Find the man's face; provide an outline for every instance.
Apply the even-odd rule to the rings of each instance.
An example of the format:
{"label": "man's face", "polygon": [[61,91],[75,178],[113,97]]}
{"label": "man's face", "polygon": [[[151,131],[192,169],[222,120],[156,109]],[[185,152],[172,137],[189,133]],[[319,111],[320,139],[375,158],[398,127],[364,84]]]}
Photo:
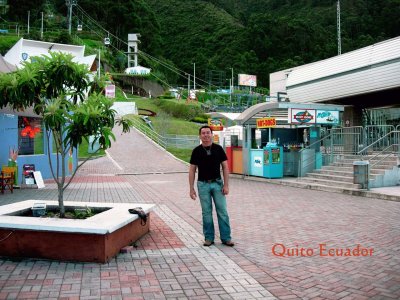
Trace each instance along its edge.
{"label": "man's face", "polygon": [[206,143],[207,144],[211,142],[212,140],[212,133],[210,129],[208,128],[204,128],[202,129],[201,130],[200,134],[200,138],[202,142],[202,143]]}

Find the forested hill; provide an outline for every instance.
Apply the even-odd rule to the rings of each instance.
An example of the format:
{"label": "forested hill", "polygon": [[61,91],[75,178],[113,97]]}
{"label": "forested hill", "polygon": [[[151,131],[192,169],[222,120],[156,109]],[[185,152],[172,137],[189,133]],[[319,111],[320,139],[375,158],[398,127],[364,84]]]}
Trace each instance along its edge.
{"label": "forested hill", "polygon": [[[189,73],[193,72],[193,63],[196,63],[196,75],[204,79],[207,70],[215,70],[226,71],[228,79],[232,67],[236,73],[257,74],[259,85],[267,87],[270,73],[275,71],[337,55],[337,36],[336,9],[337,1],[329,0],[153,0],[78,0],[78,4],[89,14],[109,30],[125,41],[128,33],[138,32],[142,34],[140,49],[158,58],[163,58]],[[343,53],[400,35],[400,0],[341,0],[341,11],[342,53]],[[39,12],[42,7],[49,8],[49,1],[41,1],[9,0],[10,10],[9,15],[11,19],[24,20],[28,9]],[[56,0],[53,6],[57,12],[66,15],[65,0]],[[185,81],[170,75],[169,82]],[[141,61],[145,65],[149,62]]]}

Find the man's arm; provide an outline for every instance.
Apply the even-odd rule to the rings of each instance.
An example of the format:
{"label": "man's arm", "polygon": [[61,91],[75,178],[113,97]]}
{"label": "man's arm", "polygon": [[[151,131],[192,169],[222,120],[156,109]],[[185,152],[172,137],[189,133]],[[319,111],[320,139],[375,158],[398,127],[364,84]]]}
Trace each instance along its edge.
{"label": "man's arm", "polygon": [[222,191],[224,195],[228,195],[229,193],[229,171],[228,164],[227,160],[226,160],[221,163],[222,167],[223,174],[224,184]]}
{"label": "man's arm", "polygon": [[196,200],[197,195],[195,190],[194,187],[195,175],[197,167],[196,165],[190,164],[189,171],[189,181],[190,193],[190,197],[194,200]]}

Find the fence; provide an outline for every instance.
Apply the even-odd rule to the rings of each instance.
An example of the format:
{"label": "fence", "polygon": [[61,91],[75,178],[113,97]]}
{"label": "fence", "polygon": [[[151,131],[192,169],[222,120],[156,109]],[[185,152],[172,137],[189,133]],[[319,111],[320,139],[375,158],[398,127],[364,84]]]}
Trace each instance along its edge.
{"label": "fence", "polygon": [[306,147],[305,149],[316,149],[316,155],[308,158],[303,162],[302,167],[308,169],[320,165],[329,165],[341,159],[345,156],[353,155],[359,159],[363,159],[363,156],[368,155],[372,157],[375,165],[392,155],[397,155],[400,159],[400,125],[395,126],[389,125],[372,125],[367,127],[358,126],[352,127],[334,128],[328,131],[326,135],[319,140]]}
{"label": "fence", "polygon": [[152,129],[149,126],[139,119],[133,117],[133,126],[138,130],[143,133],[159,145],[164,148],[171,147],[182,149],[192,149],[199,145],[199,137],[190,135],[168,135],[162,136]]}

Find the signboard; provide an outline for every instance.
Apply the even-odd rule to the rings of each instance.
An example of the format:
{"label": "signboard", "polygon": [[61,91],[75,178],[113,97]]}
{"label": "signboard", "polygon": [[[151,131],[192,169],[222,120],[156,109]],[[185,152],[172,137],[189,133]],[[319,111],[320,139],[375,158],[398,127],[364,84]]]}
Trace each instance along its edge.
{"label": "signboard", "polygon": [[238,79],[239,85],[245,86],[249,86],[256,87],[257,85],[257,79],[256,75],[240,74],[238,74]]}
{"label": "signboard", "polygon": [[33,164],[24,164],[23,167],[23,175],[25,182],[25,184],[30,185],[36,184],[35,183],[35,181],[33,173],[35,170],[35,165]]}
{"label": "signboard", "polygon": [[316,122],[316,110],[310,109],[289,109],[289,116],[288,120],[290,124],[315,124]]}
{"label": "signboard", "polygon": [[268,128],[275,127],[276,125],[276,119],[274,118],[261,118],[256,120],[256,127],[260,129],[264,128]]}
{"label": "signboard", "polygon": [[209,118],[208,121],[208,125],[212,130],[213,131],[222,131],[223,129],[223,125],[221,119],[211,118]]}
{"label": "signboard", "polygon": [[37,171],[33,172],[34,177],[38,188],[41,189],[39,188],[44,188],[45,186],[42,176],[40,171]]}
{"label": "signboard", "polygon": [[316,121],[317,124],[330,124],[335,125],[339,124],[339,111],[333,111],[321,110],[317,110]]}
{"label": "signboard", "polygon": [[107,85],[105,88],[105,96],[108,98],[115,98],[115,85]]}

